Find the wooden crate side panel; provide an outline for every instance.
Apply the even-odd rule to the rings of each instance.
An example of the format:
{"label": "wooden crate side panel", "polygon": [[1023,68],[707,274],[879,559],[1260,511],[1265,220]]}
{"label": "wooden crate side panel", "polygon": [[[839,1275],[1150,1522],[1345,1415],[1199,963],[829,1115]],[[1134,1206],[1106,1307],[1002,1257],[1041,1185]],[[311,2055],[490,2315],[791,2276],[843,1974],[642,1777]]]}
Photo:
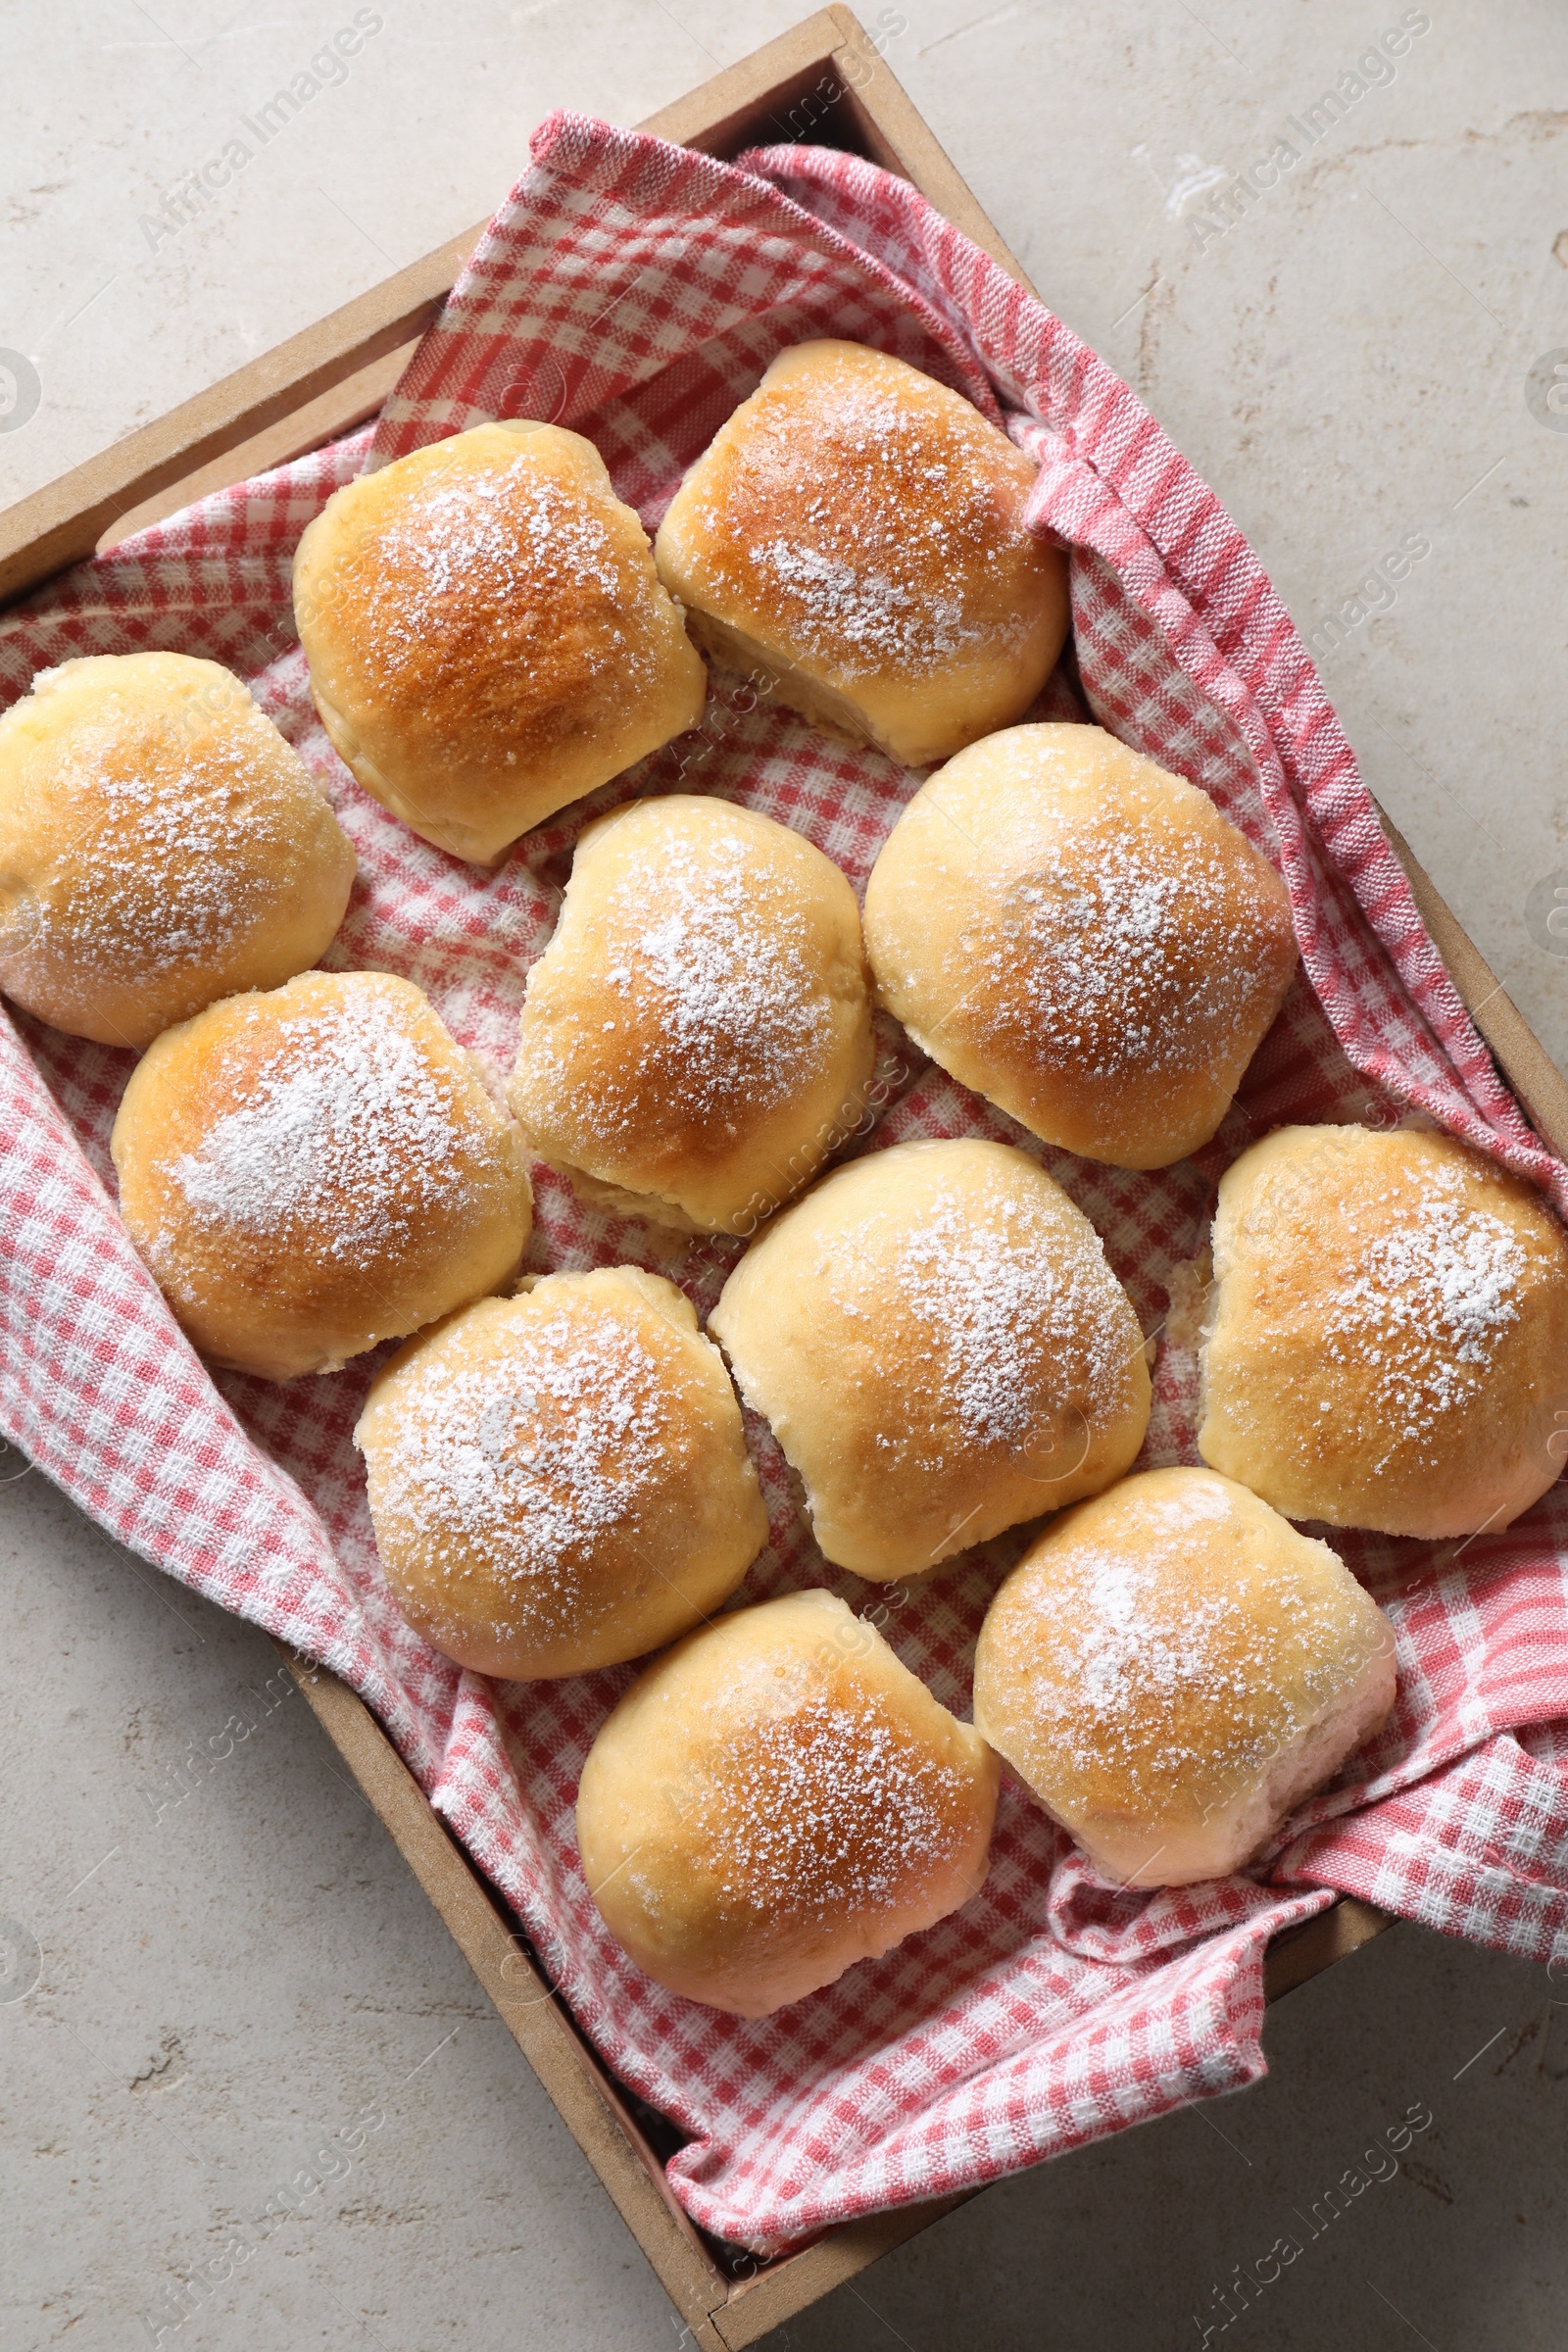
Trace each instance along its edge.
{"label": "wooden crate side panel", "polygon": [[[833,52],[846,40],[845,19],[859,31],[849,12],[826,7],[673,103],[644,120],[639,128],[719,160],[729,160],[748,146],[791,140],[808,134],[808,104],[823,75],[832,72]],[[822,144],[855,144],[833,136],[833,125],[827,124]]]}
{"label": "wooden crate side panel", "polygon": [[337,439],[378,414],[419,345],[418,335],[356,370],[341,383],[291,411],[264,430],[234,444],[192,472],[165,485],[117,516],[96,540],[94,552],[100,555],[143,529],[173,514],[202,498],[288,463]]}

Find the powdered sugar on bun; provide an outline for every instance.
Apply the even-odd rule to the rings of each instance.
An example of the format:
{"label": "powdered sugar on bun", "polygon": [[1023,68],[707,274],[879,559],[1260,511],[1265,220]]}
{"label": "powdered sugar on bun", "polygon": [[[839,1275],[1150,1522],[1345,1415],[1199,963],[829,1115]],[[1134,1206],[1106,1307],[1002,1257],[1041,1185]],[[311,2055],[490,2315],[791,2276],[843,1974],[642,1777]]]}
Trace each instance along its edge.
{"label": "powdered sugar on bun", "polygon": [[828,1592],[814,1589],[718,1618],[649,1668],[601,1728],[584,1769],[577,1801],[578,1841],[587,1885],[611,1933],[643,1970],[672,1989],[745,2017],[767,2015],[947,1915],[981,1886],[997,1798],[997,1762],[971,1727],[956,1720],[898,1660],[877,1632]]}
{"label": "powdered sugar on bun", "polygon": [[777,696],[819,723],[877,745],[909,765],[921,765],[1018,716],[1043,686],[1066,637],[1065,569],[1059,553],[1026,530],[1022,516],[1034,471],[1025,458],[968,402],[903,362],[851,342],[817,340],[783,352],[685,478],[655,541],[661,576],[688,608],[694,632],[719,662],[752,667],[775,680]]}
{"label": "powdered sugar on bun", "polygon": [[637,1656],[686,1632],[728,1598],[766,1537],[766,1521],[733,1392],[716,1350],[698,1335],[694,1311],[673,1285],[633,1268],[540,1277],[514,1299],[481,1301],[411,1343],[376,1381],[355,1436],[368,1460],[370,1509],[383,1564],[402,1612],[442,1650],[479,1671],[528,1679],[582,1671]]}
{"label": "powdered sugar on bun", "polygon": [[353,1268],[368,1269],[441,1206],[457,1205],[470,1172],[462,1150],[452,1072],[433,1065],[415,1037],[388,1024],[378,995],[370,992],[288,1022],[282,1035],[252,1058],[243,1032],[273,1029],[273,1009],[254,999],[237,1012],[239,1048],[230,1107],[209,1125],[196,1146],[169,1162],[170,1174],[193,1222],[282,1244],[316,1249]]}
{"label": "powdered sugar on bun", "polygon": [[674,605],[660,585],[639,517],[615,497],[604,463],[590,441],[562,428],[523,421],[482,423],[342,486],[303,535],[294,564],[295,612],[318,705],[333,746],[367,790],[436,846],[481,863],[494,862],[515,839],[696,723],[706,697],[706,675]]}
{"label": "powdered sugar on bun", "polygon": [[1505,1526],[1551,1485],[1559,1472],[1556,1414],[1568,1398],[1568,1237],[1535,1190],[1451,1139],[1437,1133],[1330,1127],[1282,1129],[1240,1158],[1222,1181],[1214,1231],[1215,1309],[1203,1352],[1204,1400],[1198,1444],[1204,1458],[1292,1516],[1431,1539]]}
{"label": "powdered sugar on bun", "polygon": [[999,1591],[983,1626],[976,1656],[975,1722],[1055,1818],[1079,1838],[1102,1873],[1119,1885],[1180,1885],[1239,1869],[1272,1834],[1287,1811],[1333,1773],[1388,1713],[1396,1690],[1393,1629],[1326,1544],[1303,1538],[1248,1491],[1209,1471],[1176,1468],[1131,1477],[1053,1523]]}
{"label": "powdered sugar on bun", "polygon": [[35,676],[30,694],[0,716],[0,988],[54,1026],[112,1045],[139,1047],[214,1000],[245,988],[275,986],[316,961],[342,919],[355,872],[354,854],[311,775],[236,676],[213,662],[160,652],[76,659]]}
{"label": "powdered sugar on bun", "polygon": [[815,1539],[828,1558],[874,1579],[910,1575],[1107,1484],[1136,1457],[1149,1416],[1150,1381],[1140,1325],[1089,1221],[1032,1160],[1007,1146],[968,1141],[911,1143],[869,1154],[827,1177],[760,1238],[730,1277],[710,1319],[748,1402],[766,1418],[803,1486]]}
{"label": "powdered sugar on bun", "polygon": [[1214,1133],[1292,979],[1297,956],[1287,892],[1272,866],[1200,791],[1092,726],[1043,723],[1006,729],[962,753],[932,777],[910,803],[880,853],[865,894],[866,944],[880,995],[925,1052],[1048,1142],[1119,1166],[1164,1166],[1197,1149]]}
{"label": "powdered sugar on bun", "polygon": [[386,1338],[398,1338],[494,1287],[517,1267],[529,1233],[532,1200],[518,1134],[416,987],[384,973],[305,974],[275,992],[233,997],[160,1037],[131,1075],[111,1140],[125,1225],[193,1343],[217,1362],[277,1378],[333,1367]]}
{"label": "powdered sugar on bun", "polygon": [[555,938],[530,972],[509,1100],[534,1152],[660,1223],[700,1230],[750,1231],[816,1170],[855,1121],[875,1057],[858,910],[845,875],[805,838],[748,809],[691,795],[637,802],[583,834]]}

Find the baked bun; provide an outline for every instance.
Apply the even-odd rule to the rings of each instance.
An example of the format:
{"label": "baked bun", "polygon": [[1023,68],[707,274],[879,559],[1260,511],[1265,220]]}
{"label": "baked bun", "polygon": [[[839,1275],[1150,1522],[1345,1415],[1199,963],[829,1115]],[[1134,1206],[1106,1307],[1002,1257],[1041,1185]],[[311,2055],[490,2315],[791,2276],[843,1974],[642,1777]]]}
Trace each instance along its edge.
{"label": "baked bun", "polygon": [[982,1626],[975,1662],[975,1723],[1107,1879],[1123,1886],[1180,1886],[1238,1870],[1388,1717],[1396,1688],[1393,1627],[1326,1544],[1303,1537],[1248,1491],[1206,1470],[1171,1467],[1130,1478],[1053,1523],[1001,1587]]}
{"label": "baked bun", "polygon": [[276,1380],[331,1369],[386,1339],[399,1338],[502,1284],[516,1271],[529,1236],[532,1199],[519,1136],[416,987],[386,973],[307,973],[273,993],[233,996],[158,1038],[130,1076],[111,1136],[122,1219],[191,1343],[214,1363]]}
{"label": "baked bun", "polygon": [[317,704],[333,747],[373,798],[437,847],[480,864],[497,862],[514,841],[695,724],[706,701],[706,671],[660,581],[639,517],[616,497],[594,445],[571,431],[524,419],[479,424],[343,485],[303,534],[294,564],[295,615]]}
{"label": "baked bun", "polygon": [[802,1485],[815,1540],[828,1559],[877,1581],[908,1576],[1107,1485],[1137,1456],[1150,1415],[1151,1382],[1140,1325],[1089,1220],[1032,1160],[1010,1147],[975,1140],[911,1142],[868,1154],[829,1175],[755,1243],[731,1275],[710,1319],[751,1407],[765,1417]]}
{"label": "baked bun", "polygon": [[865,941],[880,996],[924,1053],[1050,1144],[1125,1168],[1158,1168],[1186,1156],[1212,1137],[1288,989],[1297,961],[1289,900],[1278,874],[1203,794],[1095,726],[1040,723],[1006,730],[959,754],[916,793],[880,852],[865,895]]}
{"label": "baked bun", "polygon": [[1019,717],[1043,687],[1064,645],[1069,619],[1065,558],[1023,525],[1035,466],[966,400],[902,361],[853,342],[816,339],[783,352],[687,474],[659,530],[654,551],[662,581],[686,605],[692,632],[719,662],[774,681],[777,698],[814,721],[914,767],[926,764]]}
{"label": "baked bun", "polygon": [[1556,1480],[1561,1464],[1556,1426],[1568,1395],[1568,1238],[1536,1190],[1442,1133],[1297,1126],[1280,1129],[1236,1161],[1221,1182],[1213,1236],[1214,1298],[1202,1354],[1200,1452],[1290,1517],[1439,1540],[1507,1527]]}
{"label": "baked bun", "polygon": [[752,810],[715,799],[674,795],[635,803],[600,820],[581,836],[556,934],[529,973],[510,1101],[532,1152],[568,1172],[594,1203],[682,1230],[748,1232],[813,1174],[857,1121],[873,1066],[874,1047],[857,903],[844,873],[804,837]]}
{"label": "baked bun", "polygon": [[301,760],[238,679],[217,662],[164,651],[74,659],[35,676],[30,693],[0,717],[0,986],[19,1005],[59,1029],[112,1046],[141,1048],[171,1025],[233,991],[275,986],[315,963],[345,914],[355,871],[355,853]]}
{"label": "baked bun", "polygon": [[999,1782],[998,1762],[972,1728],[952,1716],[897,1658],[877,1631],[820,1588],[728,1614],[689,1637],[645,1671],[601,1729],[584,1766],[577,1801],[577,1837],[585,1879],[610,1933],[646,1974],[676,1992],[744,2017],[761,2017],[794,2001],[948,1916],[984,1883]]}
{"label": "baked bun", "polygon": [[558,1678],[638,1657],[688,1632],[730,1596],[767,1538],[767,1521],[731,1382],[716,1348],[699,1334],[694,1308],[672,1283],[629,1266],[526,1279],[518,1297],[482,1299],[411,1341],[375,1379],[354,1437],[368,1463],[369,1508],[383,1569],[402,1616],[444,1653],[477,1672],[517,1679]]}

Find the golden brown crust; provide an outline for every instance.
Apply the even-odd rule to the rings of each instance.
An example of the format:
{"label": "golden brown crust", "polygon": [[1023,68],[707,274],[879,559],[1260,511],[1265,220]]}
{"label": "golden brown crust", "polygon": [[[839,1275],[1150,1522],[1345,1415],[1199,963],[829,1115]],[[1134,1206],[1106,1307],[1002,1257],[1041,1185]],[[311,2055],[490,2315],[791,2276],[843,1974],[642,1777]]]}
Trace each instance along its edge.
{"label": "golden brown crust", "polygon": [[114,1046],[140,1048],[174,1023],[237,989],[275,987],[316,961],[341,923],[355,874],[354,853],[314,779],[239,680],[219,663],[168,652],[75,659],[35,676],[30,694],[0,717],[0,986],[19,1004],[59,1029]]}
{"label": "golden brown crust", "polygon": [[333,746],[368,791],[428,841],[478,863],[495,862],[517,838],[695,724],[706,698],[706,671],[657,575],[639,518],[616,498],[593,444],[563,428],[520,421],[482,423],[340,488],[302,537],[293,571],[296,618],[318,705]]}
{"label": "golden brown crust", "polygon": [[640,1656],[688,1632],[728,1599],[766,1539],[767,1522],[734,1393],[716,1348],[699,1335],[694,1310],[674,1285],[633,1267],[534,1278],[515,1298],[480,1300],[409,1343],[375,1380],[354,1437],[367,1459],[369,1505],[383,1569],[402,1615],[439,1649],[477,1672],[521,1679],[566,1676]]}
{"label": "golden brown crust", "polygon": [[814,1589],[718,1618],[649,1668],[601,1729],[585,1766],[576,1803],[578,1839],[586,1881],[609,1930],[646,1973],[672,1989],[743,2017],[768,2015],[948,1915],[983,1884],[998,1786],[997,1761],[969,1725],[957,1722],[894,1656],[877,1632],[828,1592]]}
{"label": "golden brown crust", "polygon": [[1209,1471],[1172,1467],[1130,1478],[1052,1523],[997,1592],[980,1634],[975,1666],[975,1723],[1109,1879],[1144,1886],[1182,1885],[1238,1869],[1385,1718],[1395,1694],[1394,1638],[1387,1620],[1326,1544],[1304,1538],[1247,1490]]}
{"label": "golden brown crust", "polygon": [[1142,1331],[1090,1222],[1031,1159],[1007,1146],[965,1140],[911,1143],[873,1152],[827,1177],[757,1241],[732,1274],[710,1320],[749,1404],[765,1418],[805,1487],[814,1537],[828,1558],[873,1580],[911,1575],[1108,1484],[1135,1459],[1148,1422],[1151,1391]]}
{"label": "golden brown crust", "polygon": [[747,641],[760,649],[781,700],[871,742],[907,765],[923,765],[1018,717],[1044,685],[1066,638],[1068,614],[1064,559],[1022,524],[1035,468],[969,402],[904,363],[856,343],[817,339],[783,352],[687,475],[656,537],[656,557],[663,582],[692,611],[719,624],[712,648],[722,661]]}
{"label": "golden brown crust", "polygon": [[806,1182],[855,1124],[872,1071],[874,1049],[858,908],[844,874],[804,837],[743,807],[688,795],[636,802],[592,825],[580,839],[557,933],[530,971],[509,1099],[531,1149],[545,1161],[579,1175],[589,1200],[688,1229],[748,1232]]}
{"label": "golden brown crust", "polygon": [[885,843],[865,893],[864,933],[880,996],[925,1052],[1049,1143],[1108,1163],[1137,1169],[1167,1165],[1202,1146],[1215,1132],[1290,984],[1298,960],[1287,891],[1271,865],[1202,794],[1096,727],[1048,723],[1008,729],[962,753],[921,787]]}
{"label": "golden brown crust", "polygon": [[531,1223],[531,1195],[519,1137],[416,987],[384,973],[306,974],[273,993],[234,996],[159,1038],[131,1075],[111,1136],[122,1216],[191,1342],[214,1362],[276,1379],[331,1368],[386,1339],[402,1337],[504,1282],[519,1264]]}
{"label": "golden brown crust", "polygon": [[1534,1189],[1444,1134],[1329,1126],[1283,1128],[1238,1159],[1222,1180],[1214,1231],[1215,1311],[1203,1353],[1204,1398],[1198,1444],[1205,1459],[1291,1516],[1432,1540],[1505,1527],[1553,1483],[1560,1468],[1557,1414],[1568,1404],[1568,1237]]}

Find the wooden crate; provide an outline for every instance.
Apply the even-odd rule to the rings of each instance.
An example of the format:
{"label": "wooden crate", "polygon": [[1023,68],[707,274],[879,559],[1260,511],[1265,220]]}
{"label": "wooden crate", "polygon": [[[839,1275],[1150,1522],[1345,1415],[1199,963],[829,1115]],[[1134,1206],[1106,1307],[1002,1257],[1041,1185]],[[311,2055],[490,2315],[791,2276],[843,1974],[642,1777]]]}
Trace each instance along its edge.
{"label": "wooden crate", "polygon": [[[963,2201],[956,2195],[836,2228],[797,2253],[759,2266],[698,2232],[666,2189],[656,2124],[612,2078],[533,1962],[515,1919],[451,1836],[368,1709],[337,1679],[285,1651],[307,1700],[428,1895],[659,2276],[696,2344],[710,2352],[739,2352]],[[206,494],[322,445],[376,413],[485,226],[483,222],[0,514],[0,602]],[[831,5],[642,124],[642,128],[722,159],[752,145],[794,139],[858,152],[905,177],[1025,285],[1023,272],[849,9]],[[1388,827],[1430,931],[1493,1054],[1540,1130],[1559,1152],[1568,1153],[1568,1087],[1397,834]],[[1265,1958],[1265,1993],[1273,2001],[1368,1940],[1391,1923],[1380,1912],[1348,1897],[1276,1942]]]}

